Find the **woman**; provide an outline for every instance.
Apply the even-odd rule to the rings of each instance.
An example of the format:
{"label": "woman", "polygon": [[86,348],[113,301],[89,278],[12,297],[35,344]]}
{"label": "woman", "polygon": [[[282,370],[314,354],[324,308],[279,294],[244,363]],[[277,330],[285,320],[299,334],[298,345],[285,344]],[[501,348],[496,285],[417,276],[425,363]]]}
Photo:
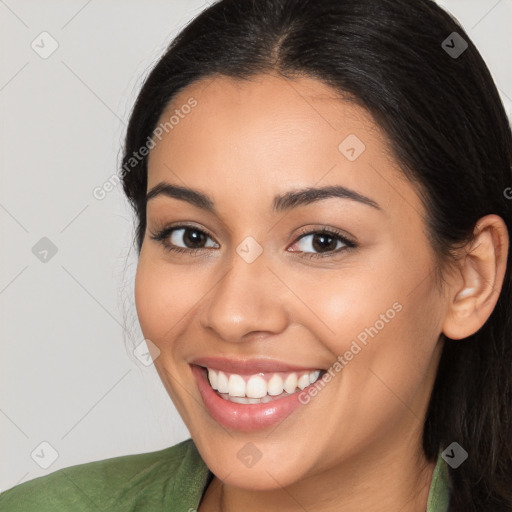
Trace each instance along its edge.
{"label": "woman", "polygon": [[136,213],[136,242],[139,255],[135,291],[138,318],[160,376],[192,438],[166,450],[77,465],[15,487],[0,496],[0,510],[247,511],[512,511],[512,430],[511,257],[510,253],[512,134],[489,71],[464,30],[431,0],[224,0],[208,8],[179,34],[146,80],[131,114],[121,174],[124,190]]}

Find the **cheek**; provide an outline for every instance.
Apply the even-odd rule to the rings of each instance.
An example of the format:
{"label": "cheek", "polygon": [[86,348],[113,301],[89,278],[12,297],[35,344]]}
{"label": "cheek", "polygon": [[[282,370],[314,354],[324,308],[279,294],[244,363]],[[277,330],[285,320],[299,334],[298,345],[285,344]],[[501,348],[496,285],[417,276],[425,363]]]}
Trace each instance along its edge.
{"label": "cheek", "polygon": [[[345,278],[328,282],[321,288],[310,289],[308,299],[323,320],[334,332],[320,338],[325,329],[314,325],[312,320],[309,326],[334,355],[331,371],[334,376],[328,385],[337,398],[331,401],[330,417],[349,420],[336,422],[331,427],[325,426],[324,430],[333,429],[332,436],[339,436],[355,446],[367,439],[376,439],[403,419],[416,422],[428,400],[431,380],[435,366],[434,354],[437,343],[439,309],[433,284],[427,279],[411,293],[411,283],[416,280],[409,275],[401,279],[381,279],[382,286],[374,287],[376,276],[359,274],[358,279],[350,280],[345,273]],[[360,429],[354,429],[349,425],[359,425]]]}
{"label": "cheek", "polygon": [[398,279],[394,280],[382,265],[371,270],[372,266],[359,264],[351,267],[340,268],[339,271],[330,271],[314,279],[310,276],[296,276],[293,285],[295,294],[303,299],[308,307],[298,318],[312,332],[335,354],[340,355],[349,349],[352,341],[357,340],[361,346],[370,338],[390,330],[391,325],[400,321],[401,311],[404,300],[406,285]]}
{"label": "cheek", "polygon": [[138,264],[135,279],[135,302],[137,314],[141,328],[145,338],[149,338],[153,341],[160,337],[155,334],[159,332],[159,319],[161,319],[160,310],[161,307],[160,302],[162,291],[162,286],[155,278],[155,273],[152,269],[151,263],[141,254]]}
{"label": "cheek", "polygon": [[441,327],[441,307],[440,296],[428,271],[432,264],[427,253],[419,255],[415,258],[405,258],[396,251],[391,254],[380,254],[378,260],[340,269],[340,273],[332,272],[324,279],[316,280],[313,287],[310,279],[299,278],[294,284],[296,294],[307,299],[307,303],[314,314],[301,314],[301,322],[316,335],[335,357],[342,356],[346,361],[343,373],[351,373],[356,380],[368,378],[367,370],[379,368],[396,386],[404,384],[404,378],[410,384],[424,375],[430,362]]}
{"label": "cheek", "polygon": [[208,279],[209,274],[199,272],[191,265],[173,265],[163,260],[161,256],[151,254],[148,252],[139,258],[135,280],[135,301],[138,318],[144,337],[151,340],[160,350],[166,361],[175,356],[187,338],[185,331],[189,325],[189,321],[202,305],[208,290],[214,285]]}
{"label": "cheek", "polygon": [[187,311],[188,305],[186,294],[190,287],[182,286],[182,279],[179,272],[173,272],[171,276],[168,268],[163,264],[159,263],[157,259],[151,259],[146,255],[141,255],[137,268],[135,280],[135,301],[137,313],[143,334],[147,338],[151,339],[155,344],[160,345],[169,335],[173,331],[169,331]]}

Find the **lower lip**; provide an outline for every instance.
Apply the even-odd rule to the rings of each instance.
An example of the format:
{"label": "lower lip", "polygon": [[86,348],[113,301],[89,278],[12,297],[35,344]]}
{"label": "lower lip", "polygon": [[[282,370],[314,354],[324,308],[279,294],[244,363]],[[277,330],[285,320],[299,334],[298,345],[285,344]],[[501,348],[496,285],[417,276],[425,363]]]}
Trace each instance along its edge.
{"label": "lower lip", "polygon": [[196,379],[200,393],[206,408],[211,416],[219,423],[224,426],[239,431],[252,431],[272,426],[282,421],[303,404],[299,401],[298,396],[300,391],[285,397],[277,399],[267,403],[255,404],[239,404],[221,398],[218,394],[210,385],[207,378],[205,369],[196,365],[191,365],[193,374]]}

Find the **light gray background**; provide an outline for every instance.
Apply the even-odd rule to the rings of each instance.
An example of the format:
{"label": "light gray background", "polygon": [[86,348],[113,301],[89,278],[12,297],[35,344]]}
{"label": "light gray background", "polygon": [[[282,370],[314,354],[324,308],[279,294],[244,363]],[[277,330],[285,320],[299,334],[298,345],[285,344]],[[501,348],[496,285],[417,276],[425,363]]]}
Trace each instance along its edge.
{"label": "light gray background", "polygon": [[[70,465],[117,456],[159,450],[190,437],[153,368],[125,349],[125,340],[135,344],[144,340],[136,320],[133,302],[133,282],[136,265],[135,251],[131,249],[133,218],[119,185],[101,201],[91,193],[116,173],[127,119],[142,80],[176,32],[210,3],[203,0],[51,0],[0,0],[0,48],[3,65],[0,70],[0,120],[1,159],[0,220],[2,230],[0,276],[1,352],[0,369],[0,486],[2,490]],[[483,55],[495,79],[510,118],[512,110],[512,30],[512,0],[445,0],[438,2],[458,18]],[[31,249],[45,236],[57,247],[57,253],[42,263]],[[53,38],[59,46],[47,59],[39,55],[50,50]],[[39,36],[46,31],[52,36]]]}

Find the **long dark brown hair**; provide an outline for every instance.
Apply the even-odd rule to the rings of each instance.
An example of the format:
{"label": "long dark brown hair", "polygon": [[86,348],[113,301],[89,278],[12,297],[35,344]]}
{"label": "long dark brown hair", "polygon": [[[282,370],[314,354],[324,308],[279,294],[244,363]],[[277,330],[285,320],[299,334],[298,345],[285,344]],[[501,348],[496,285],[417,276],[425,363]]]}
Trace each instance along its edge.
{"label": "long dark brown hair", "polygon": [[[420,192],[428,214],[427,221],[431,242],[441,263],[451,261],[452,249],[469,240],[478,219],[490,212],[501,216],[512,234],[512,192],[512,137],[510,125],[487,66],[461,25],[431,0],[223,0],[206,9],[178,34],[146,79],[133,110],[128,127],[120,176],[126,193],[136,214],[136,243],[139,254],[146,228],[147,157],[134,159],[153,132],[166,106],[177,92],[197,80],[220,75],[243,79],[272,70],[286,77],[306,76],[315,78],[344,93],[369,111],[391,141],[391,148],[402,170]],[[464,512],[512,512],[512,317],[511,254],[509,250],[505,280],[497,305],[485,325],[476,333],[463,340],[444,339],[444,347],[424,427],[423,446],[427,458],[433,462],[440,451],[456,440],[469,454],[468,458],[458,469],[449,469],[453,487],[450,510]],[[469,46],[458,56],[442,45],[456,31],[458,50]]]}

